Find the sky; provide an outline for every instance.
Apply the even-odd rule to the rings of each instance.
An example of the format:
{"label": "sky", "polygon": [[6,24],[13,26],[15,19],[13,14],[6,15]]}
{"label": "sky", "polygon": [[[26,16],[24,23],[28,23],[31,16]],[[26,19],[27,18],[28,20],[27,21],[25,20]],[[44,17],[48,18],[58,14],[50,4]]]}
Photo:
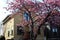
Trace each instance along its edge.
{"label": "sky", "polygon": [[6,1],[8,0],[0,0],[0,22],[9,14],[11,14],[7,11],[5,10],[7,9],[2,8],[7,6]]}
{"label": "sky", "polygon": [[[0,23],[7,15],[12,14],[10,12],[6,11],[7,10],[2,8],[7,6],[7,2],[6,4],[7,0],[0,0]],[[38,0],[41,1],[42,3],[42,0]],[[12,0],[8,0],[10,1]]]}

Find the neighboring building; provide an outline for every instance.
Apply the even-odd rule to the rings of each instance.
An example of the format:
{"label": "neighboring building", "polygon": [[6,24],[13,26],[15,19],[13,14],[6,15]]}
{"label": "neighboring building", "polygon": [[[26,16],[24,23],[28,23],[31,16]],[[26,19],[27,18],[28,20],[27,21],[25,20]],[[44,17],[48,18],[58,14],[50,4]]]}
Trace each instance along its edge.
{"label": "neighboring building", "polygon": [[21,36],[22,38],[21,34],[18,34],[21,32],[16,30],[18,29],[16,24],[19,24],[22,20],[22,15],[21,15],[17,13],[16,14],[12,14],[7,16],[3,21],[4,31],[4,35],[6,39],[7,40],[17,40],[22,39]]}

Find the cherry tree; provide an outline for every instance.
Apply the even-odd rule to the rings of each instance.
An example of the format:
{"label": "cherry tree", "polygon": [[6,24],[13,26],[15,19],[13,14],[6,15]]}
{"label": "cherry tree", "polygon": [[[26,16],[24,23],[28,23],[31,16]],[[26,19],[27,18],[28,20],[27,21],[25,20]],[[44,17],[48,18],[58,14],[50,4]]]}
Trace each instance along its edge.
{"label": "cherry tree", "polygon": [[[31,21],[31,39],[33,40],[34,33],[33,35],[34,22],[33,19],[31,15],[32,15],[32,12],[36,13],[39,12],[40,8],[40,6],[38,5],[39,3],[35,1],[37,0],[34,0],[34,2],[31,0],[16,0],[7,4],[10,4],[7,6],[9,6],[7,10],[12,10],[13,13],[20,13],[22,11],[28,14],[25,15],[28,15]],[[26,21],[29,22],[29,20]]]}
{"label": "cherry tree", "polygon": [[[28,23],[29,24],[31,24],[31,39],[33,40],[35,40],[37,34],[34,36],[33,30],[34,32],[33,28],[34,30],[34,25],[35,21],[37,26],[38,26],[38,30],[41,26],[42,25],[47,21],[52,24],[57,25],[59,26],[60,24],[60,20],[59,22],[60,18],[60,6],[55,3],[57,2],[53,3],[55,2],[49,3],[42,3],[35,0],[15,0],[12,2],[8,3],[7,11],[8,10],[12,10],[12,13],[20,13],[22,10],[23,13],[21,14],[24,14],[24,11],[28,17],[28,20],[26,20]],[[33,13],[37,15],[34,17],[32,15]],[[35,38],[33,39],[33,35]],[[32,19],[35,18],[35,20]],[[30,19],[29,20],[29,18],[30,18]],[[29,23],[29,22],[30,22],[31,23]],[[36,33],[37,33],[37,32],[36,31]],[[28,40],[28,39],[27,38],[27,40]]]}

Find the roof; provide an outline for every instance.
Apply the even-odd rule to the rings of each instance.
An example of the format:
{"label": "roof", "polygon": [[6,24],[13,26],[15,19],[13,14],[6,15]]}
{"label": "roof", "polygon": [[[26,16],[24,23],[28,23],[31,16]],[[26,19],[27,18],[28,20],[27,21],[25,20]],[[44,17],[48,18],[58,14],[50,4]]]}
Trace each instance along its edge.
{"label": "roof", "polygon": [[10,15],[9,15],[2,21],[4,22]]}
{"label": "roof", "polygon": [[3,25],[4,24],[11,18],[9,14],[3,21]]}
{"label": "roof", "polygon": [[8,15],[3,21],[3,25],[4,24],[9,20],[15,16],[16,15],[21,13],[15,13],[13,14]]}

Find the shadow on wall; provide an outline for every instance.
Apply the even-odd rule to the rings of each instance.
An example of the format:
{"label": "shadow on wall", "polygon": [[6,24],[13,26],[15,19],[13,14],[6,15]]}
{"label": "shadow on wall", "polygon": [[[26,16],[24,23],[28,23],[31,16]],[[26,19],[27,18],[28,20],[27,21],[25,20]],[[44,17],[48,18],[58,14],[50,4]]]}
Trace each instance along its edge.
{"label": "shadow on wall", "polygon": [[4,36],[0,36],[0,40],[5,40],[5,37]]}

